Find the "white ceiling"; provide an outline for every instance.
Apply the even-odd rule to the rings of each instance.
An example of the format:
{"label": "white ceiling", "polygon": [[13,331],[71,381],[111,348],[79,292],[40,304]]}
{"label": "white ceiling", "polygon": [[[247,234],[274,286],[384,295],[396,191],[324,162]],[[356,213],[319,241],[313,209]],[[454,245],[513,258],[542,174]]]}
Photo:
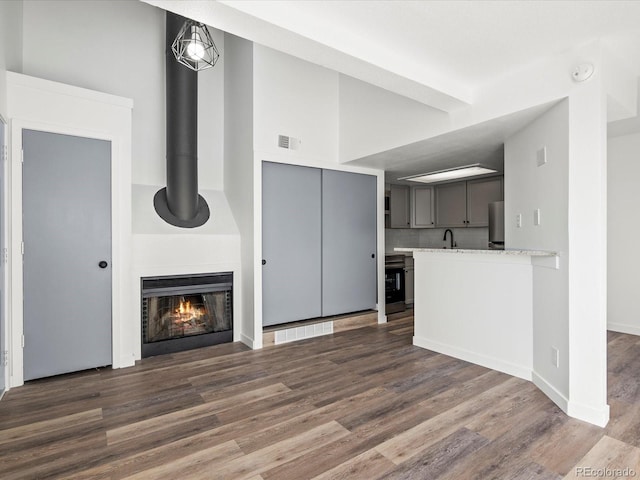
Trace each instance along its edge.
{"label": "white ceiling", "polygon": [[387,183],[412,184],[412,182],[398,181],[399,178],[456,167],[478,163],[502,172],[504,168],[504,151],[503,146],[506,139],[536,119],[553,106],[557,102],[552,102],[485,122],[376,154],[357,160],[351,163],[385,170],[385,179]]}
{"label": "white ceiling", "polygon": [[[197,19],[214,27],[327,67],[446,111],[451,111],[472,102],[476,91],[502,76],[548,56],[553,56],[600,39],[625,61],[630,69],[640,75],[640,1],[539,1],[533,0],[485,1],[353,0],[142,0],[148,3]],[[455,142],[448,138],[434,139],[369,157],[365,163],[382,167],[394,175],[399,172],[396,165],[402,161],[407,167],[420,160],[423,164],[428,151],[432,164],[445,163],[444,152],[451,151],[450,164],[466,147],[467,153],[483,151],[488,159],[495,148],[495,139],[505,135],[504,122],[498,121],[456,133]],[[635,127],[629,123],[614,126],[619,132]]]}
{"label": "white ceiling", "polygon": [[349,75],[444,110],[450,111],[472,102],[476,90],[497,78],[539,60],[600,39],[628,61],[631,68],[640,74],[640,1],[525,1],[353,0],[142,0],[149,3],[204,22],[214,27]]}
{"label": "white ceiling", "polygon": [[[325,1],[269,1],[228,0],[220,2],[247,13],[329,45],[336,45],[351,49],[354,44],[361,49],[375,51],[384,56],[394,56],[425,71],[433,71],[471,90],[490,82],[496,77],[550,55],[554,55],[597,39],[609,39],[615,43],[635,43],[635,52],[640,52],[640,2],[634,1],[426,1],[371,0]],[[636,55],[636,68],[640,68],[640,55]]]}

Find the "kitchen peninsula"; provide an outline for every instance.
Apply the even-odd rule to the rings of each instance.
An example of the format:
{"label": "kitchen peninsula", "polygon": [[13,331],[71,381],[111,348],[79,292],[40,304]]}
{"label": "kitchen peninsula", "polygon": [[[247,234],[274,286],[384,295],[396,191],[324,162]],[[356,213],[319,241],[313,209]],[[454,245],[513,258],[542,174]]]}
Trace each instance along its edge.
{"label": "kitchen peninsula", "polygon": [[533,367],[533,283],[534,267],[558,269],[559,256],[553,252],[524,250],[487,250],[412,248],[395,248],[396,252],[412,252],[415,260],[414,331],[413,343],[417,346],[448,355],[522,378],[531,380]]}

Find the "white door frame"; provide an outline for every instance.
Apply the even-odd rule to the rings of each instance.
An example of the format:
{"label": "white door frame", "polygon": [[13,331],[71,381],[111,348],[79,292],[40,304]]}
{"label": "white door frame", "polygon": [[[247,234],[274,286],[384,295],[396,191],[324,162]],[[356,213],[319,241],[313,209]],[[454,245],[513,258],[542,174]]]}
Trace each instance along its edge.
{"label": "white door frame", "polygon": [[8,309],[9,299],[8,258],[4,255],[8,244],[8,236],[7,238],[9,212],[8,205],[8,197],[7,193],[8,187],[8,132],[7,123],[4,118],[0,114],[0,128],[3,132],[3,141],[0,145],[0,207],[2,210],[0,213],[0,237],[0,262],[3,266],[0,270],[0,281],[3,286],[0,301],[1,308],[0,315],[0,331],[4,334],[0,336],[0,369],[2,369],[4,385],[0,385],[0,399],[9,386],[8,351],[9,346]]}
{"label": "white door frame", "polygon": [[[23,238],[22,205],[22,134],[24,129],[102,140],[111,141],[111,159],[112,167],[111,194],[112,212],[116,199],[114,193],[114,158],[119,150],[118,139],[110,135],[67,126],[57,126],[34,121],[15,120],[11,121],[11,149],[12,153],[11,170],[11,212],[11,246],[11,282],[12,286],[10,334],[11,342],[10,355],[11,359],[10,388],[24,384],[23,369],[23,338],[24,326],[23,305],[24,295],[22,247]],[[119,278],[122,273],[121,262],[112,261],[112,364],[117,362],[119,345],[117,340],[120,334],[118,322],[114,322],[114,317],[117,313],[119,307],[118,288]],[[113,212],[111,216],[112,238],[112,259],[118,258],[116,242],[119,236],[119,224],[114,221]]]}
{"label": "white door frame", "polygon": [[115,369],[134,365],[141,340],[130,333],[139,329],[139,319],[131,316],[132,294],[130,265],[132,241],[131,212],[131,174],[132,100],[7,71],[7,83],[10,155],[8,178],[8,216],[9,280],[9,314],[7,336],[9,340],[9,362],[8,389],[24,384],[22,340],[24,329],[23,319],[22,216],[22,130],[27,129],[111,141],[112,309],[112,364]]}

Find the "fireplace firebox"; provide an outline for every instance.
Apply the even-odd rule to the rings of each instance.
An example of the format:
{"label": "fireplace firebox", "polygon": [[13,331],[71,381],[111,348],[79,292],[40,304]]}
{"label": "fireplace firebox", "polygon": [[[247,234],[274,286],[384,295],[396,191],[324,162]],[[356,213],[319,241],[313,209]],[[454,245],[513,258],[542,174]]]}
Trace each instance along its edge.
{"label": "fireplace firebox", "polygon": [[180,351],[233,341],[233,274],[230,272],[205,274],[152,277],[141,278],[142,306],[142,358]]}

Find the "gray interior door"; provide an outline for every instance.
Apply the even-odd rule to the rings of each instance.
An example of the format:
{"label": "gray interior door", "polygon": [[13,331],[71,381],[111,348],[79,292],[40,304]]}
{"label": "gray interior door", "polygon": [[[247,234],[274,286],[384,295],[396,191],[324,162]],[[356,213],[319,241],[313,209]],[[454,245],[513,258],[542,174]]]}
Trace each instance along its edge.
{"label": "gray interior door", "polygon": [[111,142],[29,130],[23,130],[24,162],[23,167],[24,313],[24,379],[28,380],[111,364],[111,170]]}
{"label": "gray interior door", "polygon": [[263,301],[263,325],[272,325],[321,316],[321,169],[274,163],[263,162],[262,197]]}
{"label": "gray interior door", "polygon": [[326,316],[376,308],[377,283],[376,270],[376,177],[369,175],[323,170],[322,181],[322,315]]}

